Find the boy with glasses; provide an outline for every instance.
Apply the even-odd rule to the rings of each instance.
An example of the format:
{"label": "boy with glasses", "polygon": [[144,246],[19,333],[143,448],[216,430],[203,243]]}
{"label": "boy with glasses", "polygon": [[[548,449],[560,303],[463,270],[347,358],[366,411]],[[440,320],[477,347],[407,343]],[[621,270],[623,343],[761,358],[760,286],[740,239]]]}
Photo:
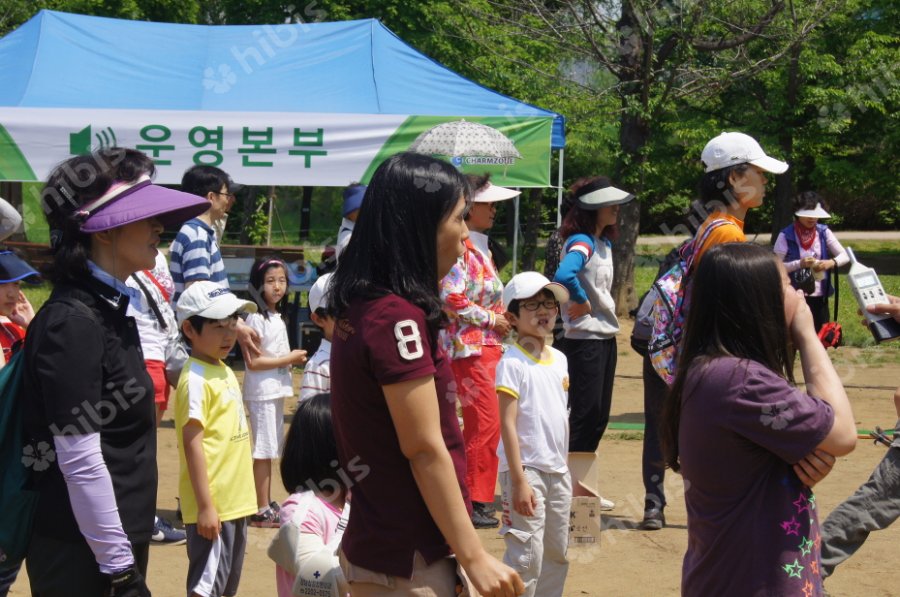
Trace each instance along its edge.
{"label": "boy with glasses", "polygon": [[538,272],[523,272],[513,277],[503,291],[502,299],[507,311],[506,317],[518,334],[518,341],[506,351],[496,367],[496,387],[500,404],[501,444],[498,450],[503,513],[500,533],[506,542],[504,562],[518,572],[525,584],[525,596],[561,597],[568,569],[566,555],[572,492],[567,460],[569,439],[568,402],[569,379],[566,355],[545,343],[555,324],[560,304],[569,300],[569,292],[560,284],[551,282]]}

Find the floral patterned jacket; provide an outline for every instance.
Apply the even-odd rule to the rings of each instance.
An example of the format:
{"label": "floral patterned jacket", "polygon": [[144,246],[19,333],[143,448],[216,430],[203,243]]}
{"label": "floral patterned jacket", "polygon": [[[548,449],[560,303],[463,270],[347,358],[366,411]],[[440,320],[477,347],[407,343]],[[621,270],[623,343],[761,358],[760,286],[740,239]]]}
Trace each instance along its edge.
{"label": "floral patterned jacket", "polygon": [[442,333],[443,344],[451,358],[458,359],[474,356],[479,356],[483,345],[502,346],[502,339],[492,328],[496,315],[504,312],[501,298],[503,289],[503,285],[489,255],[483,253],[472,244],[471,240],[466,240],[467,251],[457,262],[441,282],[441,295],[444,305],[444,309],[449,318],[449,324]]}

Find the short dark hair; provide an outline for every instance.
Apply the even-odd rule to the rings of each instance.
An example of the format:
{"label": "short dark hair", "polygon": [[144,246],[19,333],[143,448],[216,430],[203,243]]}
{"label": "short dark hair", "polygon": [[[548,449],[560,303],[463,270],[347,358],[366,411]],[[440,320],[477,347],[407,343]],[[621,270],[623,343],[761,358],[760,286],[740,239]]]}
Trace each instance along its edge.
{"label": "short dark hair", "polygon": [[[559,230],[560,239],[564,240],[576,234],[585,234],[593,237],[596,230],[597,210],[590,210],[582,208],[577,202],[577,198],[583,194],[582,189],[594,183],[601,183],[607,186],[613,186],[611,180],[605,176],[591,176],[577,179],[570,187],[568,195],[570,206],[564,217]],[[601,232],[601,236],[612,235],[610,228],[615,229],[615,226],[609,226]]]}
{"label": "short dark hair", "polygon": [[431,333],[436,336],[443,318],[442,302],[438,290],[436,241],[438,227],[452,212],[461,197],[468,201],[471,194],[467,179],[450,163],[421,154],[405,152],[388,157],[375,171],[368,187],[353,234],[338,263],[329,294],[329,307],[336,316],[343,314],[354,298],[372,299],[392,293],[406,299],[423,310]]}
{"label": "short dark hair", "polygon": [[804,191],[797,194],[793,201],[793,207],[794,211],[807,210],[815,209],[817,204],[821,204],[821,207],[828,212],[829,206],[825,199],[818,193],[814,191]]}
{"label": "short dark hair", "polygon": [[702,366],[715,358],[729,356],[758,362],[793,384],[792,356],[789,350],[781,274],[774,254],[770,249],[751,243],[726,243],[713,246],[704,255],[691,281],[691,300],[678,360],[676,377],[669,396],[664,404],[660,427],[661,441],[666,464],[675,471],[680,469],[678,446],[681,408],[687,375],[692,368]]}
{"label": "short dark hair", "polygon": [[[273,267],[280,267],[284,269],[286,277],[289,276],[289,271],[285,262],[280,258],[276,256],[260,257],[255,260],[252,266],[249,278],[248,288],[251,298],[257,305],[260,313],[267,319],[269,318],[268,307],[263,294],[263,289],[265,278],[265,274]],[[283,314],[288,301],[288,292],[286,292],[282,298],[276,305],[276,310],[279,314]]]}
{"label": "short dark hair", "polygon": [[742,174],[750,168],[750,164],[746,163],[742,163],[729,166],[709,172],[704,173],[701,179],[699,191],[701,199],[704,204],[715,203],[720,203],[723,207],[734,204],[737,200],[732,183],[730,179],[732,173]]}
{"label": "short dark hair", "polygon": [[286,491],[293,494],[302,491],[304,487],[311,489],[320,489],[324,483],[336,483],[344,495],[348,489],[338,470],[338,456],[332,421],[330,393],[321,393],[301,402],[292,420],[285,439],[280,466],[281,479]]}
{"label": "short dark hair", "polygon": [[[197,315],[194,315],[187,318],[186,320],[193,329],[199,334],[201,334],[205,325],[215,321],[221,321]],[[192,346],[190,340],[179,327],[182,335],[182,338],[188,346]],[[233,319],[238,317],[237,313],[224,319]]]}
{"label": "short dark hair", "polygon": [[60,163],[50,174],[41,194],[42,207],[50,230],[52,261],[42,268],[42,274],[53,283],[73,282],[90,278],[88,261],[91,257],[91,236],[81,231],[82,218],[79,214],[79,208],[99,198],[116,182],[133,182],[143,175],[154,176],[155,166],[151,158],[137,150],[118,147],[96,150],[90,154],[75,156]]}
{"label": "short dark hair", "polygon": [[218,167],[207,165],[196,165],[185,171],[181,183],[181,191],[204,197],[211,192],[220,192],[223,185],[230,191],[233,184],[231,179],[227,173]]}

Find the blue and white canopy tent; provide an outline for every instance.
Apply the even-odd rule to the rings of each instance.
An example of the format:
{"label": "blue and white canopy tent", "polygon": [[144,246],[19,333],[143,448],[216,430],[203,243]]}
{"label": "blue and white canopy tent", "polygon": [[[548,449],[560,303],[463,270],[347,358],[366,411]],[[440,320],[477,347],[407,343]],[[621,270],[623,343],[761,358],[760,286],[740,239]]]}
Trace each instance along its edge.
{"label": "blue and white canopy tent", "polygon": [[184,169],[198,162],[218,165],[244,184],[342,187],[355,179],[365,181],[386,156],[409,148],[419,138],[434,132],[483,130],[485,138],[503,136],[512,144],[451,143],[443,156],[467,172],[491,172],[497,184],[520,187],[550,187],[551,150],[560,150],[559,182],[562,178],[562,151],[565,144],[564,117],[487,89],[451,71],[409,46],[376,20],[249,26],[210,26],[155,23],[84,16],[45,10],[0,40],[0,181],[35,181],[44,179],[55,164],[70,156],[109,144],[139,148],[156,159],[158,183],[179,183]]}

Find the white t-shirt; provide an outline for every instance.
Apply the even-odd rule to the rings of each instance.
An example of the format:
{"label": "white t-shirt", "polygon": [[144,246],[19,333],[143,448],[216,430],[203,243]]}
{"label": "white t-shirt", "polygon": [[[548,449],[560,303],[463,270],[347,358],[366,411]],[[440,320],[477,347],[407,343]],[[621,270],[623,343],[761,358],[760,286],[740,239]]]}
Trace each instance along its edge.
{"label": "white t-shirt", "polygon": [[178,327],[173,310],[155,283],[142,271],[138,271],[133,275],[138,277],[156,304],[168,328],[163,329],[139,284],[131,276],[125,281],[126,285],[139,290],[140,302],[131,300],[128,306],[127,315],[134,317],[137,324],[144,360],[166,361],[166,349],[170,341],[170,337],[179,335]]}
{"label": "white t-shirt", "polygon": [[[539,361],[519,345],[515,344],[504,353],[496,368],[496,389],[518,398],[516,427],[522,464],[545,472],[556,473],[566,473],[569,436],[568,407],[568,390],[569,382],[567,360],[564,354],[555,348],[548,347],[551,358]],[[499,472],[507,472],[509,468],[502,439],[498,448]]]}
{"label": "white t-shirt", "polygon": [[[291,397],[293,393],[291,366],[277,368],[259,371],[245,370],[243,386],[243,397],[245,401],[264,400]],[[290,353],[290,348],[286,326],[280,314],[270,311],[268,319],[261,313],[250,314],[246,320],[247,325],[256,331],[260,337],[260,348],[263,357],[282,357]]]}
{"label": "white t-shirt", "polygon": [[329,393],[331,388],[330,377],[330,364],[331,344],[327,339],[323,339],[318,349],[305,365],[304,371],[302,379],[299,399],[301,402],[321,393]]}

